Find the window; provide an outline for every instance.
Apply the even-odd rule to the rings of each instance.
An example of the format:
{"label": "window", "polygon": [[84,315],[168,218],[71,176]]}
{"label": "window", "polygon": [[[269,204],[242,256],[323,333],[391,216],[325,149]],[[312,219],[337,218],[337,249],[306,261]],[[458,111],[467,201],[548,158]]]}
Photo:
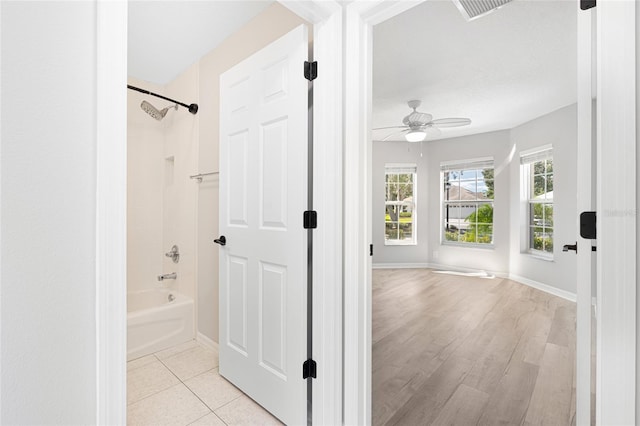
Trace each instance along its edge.
{"label": "window", "polygon": [[416,201],[415,197],[416,173],[417,167],[413,164],[385,165],[385,245],[416,245]]}
{"label": "window", "polygon": [[524,196],[527,206],[527,247],[530,252],[549,256],[553,255],[553,229],[554,225],[553,190],[554,179],[553,174],[553,160],[551,147],[521,155],[521,167],[522,171]]}
{"label": "window", "polygon": [[458,243],[478,245],[489,245],[493,243],[494,174],[493,158],[441,164],[441,174],[443,185],[443,243]]}

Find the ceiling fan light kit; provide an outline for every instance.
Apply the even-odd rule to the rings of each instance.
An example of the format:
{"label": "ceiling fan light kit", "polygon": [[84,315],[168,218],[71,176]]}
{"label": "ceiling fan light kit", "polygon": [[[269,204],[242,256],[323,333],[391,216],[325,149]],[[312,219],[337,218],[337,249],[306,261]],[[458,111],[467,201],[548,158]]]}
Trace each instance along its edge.
{"label": "ceiling fan light kit", "polygon": [[395,135],[403,135],[408,142],[421,142],[428,136],[434,138],[440,136],[441,132],[440,128],[465,126],[471,124],[471,120],[467,118],[446,118],[433,120],[433,115],[417,111],[417,109],[421,104],[421,100],[412,100],[407,102],[408,106],[414,110],[402,120],[404,126],[396,126],[376,128],[372,130],[397,129],[403,129],[384,137],[383,142]]}
{"label": "ceiling fan light kit", "polygon": [[405,134],[405,139],[409,142],[420,142],[424,140],[426,136],[426,132],[419,130],[411,130],[411,131]]}

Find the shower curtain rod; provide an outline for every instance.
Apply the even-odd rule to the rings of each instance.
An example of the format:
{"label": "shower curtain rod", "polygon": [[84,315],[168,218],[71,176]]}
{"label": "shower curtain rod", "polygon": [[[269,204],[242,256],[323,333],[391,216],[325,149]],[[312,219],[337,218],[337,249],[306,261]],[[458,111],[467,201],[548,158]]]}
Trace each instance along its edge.
{"label": "shower curtain rod", "polygon": [[187,108],[189,112],[195,115],[198,111],[198,104],[192,104],[188,105],[186,104],[169,98],[149,91],[144,89],[139,88],[131,85],[127,85],[127,88],[133,90],[146,94],[150,95],[169,101]]}

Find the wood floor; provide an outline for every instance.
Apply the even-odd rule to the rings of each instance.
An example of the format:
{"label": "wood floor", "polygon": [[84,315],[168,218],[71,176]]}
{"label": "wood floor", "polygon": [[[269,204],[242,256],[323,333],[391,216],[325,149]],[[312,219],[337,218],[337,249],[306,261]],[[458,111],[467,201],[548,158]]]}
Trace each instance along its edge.
{"label": "wood floor", "polygon": [[486,279],[438,274],[426,269],[373,270],[372,353],[372,424],[381,425],[575,425],[575,304],[565,300],[506,279]]}

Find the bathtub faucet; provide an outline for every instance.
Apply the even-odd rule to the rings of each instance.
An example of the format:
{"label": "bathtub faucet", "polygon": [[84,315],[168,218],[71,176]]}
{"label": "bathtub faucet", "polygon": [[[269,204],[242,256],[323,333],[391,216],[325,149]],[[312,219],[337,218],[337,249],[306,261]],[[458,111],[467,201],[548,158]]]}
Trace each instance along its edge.
{"label": "bathtub faucet", "polygon": [[162,281],[166,279],[171,279],[175,280],[177,278],[177,274],[176,272],[172,272],[174,273],[159,275],[157,276],[158,281]]}

